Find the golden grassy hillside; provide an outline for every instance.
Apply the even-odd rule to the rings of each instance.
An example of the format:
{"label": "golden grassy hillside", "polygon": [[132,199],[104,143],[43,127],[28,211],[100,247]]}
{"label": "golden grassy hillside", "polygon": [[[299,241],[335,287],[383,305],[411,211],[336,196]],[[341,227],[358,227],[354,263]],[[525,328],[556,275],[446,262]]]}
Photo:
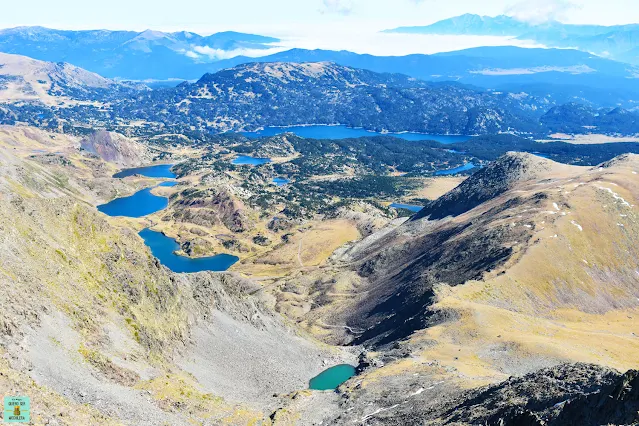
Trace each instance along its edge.
{"label": "golden grassy hillside", "polygon": [[473,280],[453,287],[443,284],[436,287],[433,311],[454,312],[449,320],[417,332],[409,340],[407,347],[418,348],[410,359],[389,365],[374,373],[371,378],[411,370],[419,371],[422,365],[434,363],[444,368],[442,375],[469,386],[495,381],[561,362],[589,362],[624,370],[639,367],[639,219],[639,155],[628,155],[616,159],[600,167],[552,167],[535,181],[524,181],[506,193],[450,221],[454,223],[469,223],[495,206],[515,197],[526,197],[541,193],[548,195],[541,206],[524,205],[512,208],[507,218],[499,217],[500,224],[532,231],[529,243],[516,249],[513,255],[505,264],[483,275],[482,280]]}

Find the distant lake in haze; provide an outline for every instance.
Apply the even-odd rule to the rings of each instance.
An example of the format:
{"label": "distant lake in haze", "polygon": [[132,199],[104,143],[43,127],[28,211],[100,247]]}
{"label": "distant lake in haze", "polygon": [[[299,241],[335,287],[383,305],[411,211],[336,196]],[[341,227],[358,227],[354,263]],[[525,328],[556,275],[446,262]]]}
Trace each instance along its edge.
{"label": "distant lake in haze", "polygon": [[436,171],[435,175],[439,176],[448,175],[452,175],[466,171],[474,169],[476,165],[472,163],[466,163],[465,165],[451,169]]}
{"label": "distant lake in haze", "polygon": [[271,162],[271,159],[267,158],[256,158],[248,156],[239,156],[231,162],[233,163],[231,164],[238,165],[247,165],[256,166],[264,164]]}
{"label": "distant lake in haze", "polygon": [[403,139],[412,141],[425,140],[433,140],[445,144],[464,142],[471,138],[470,137],[461,135],[439,135],[416,133],[384,133],[374,132],[363,129],[350,128],[346,126],[328,126],[315,125],[311,126],[271,127],[267,127],[262,130],[254,132],[241,132],[245,135],[251,137],[272,136],[288,132],[293,133],[303,138],[320,139],[337,139],[354,138],[368,136],[392,136]]}
{"label": "distant lake in haze", "polygon": [[174,272],[179,273],[191,273],[203,271],[226,271],[240,259],[235,256],[227,254],[222,254],[210,257],[198,258],[190,258],[173,253],[181,248],[176,241],[159,232],[153,231],[147,228],[138,233],[143,239],[146,245],[150,248],[153,255],[160,260],[160,262]]}
{"label": "distant lake in haze", "polygon": [[176,178],[176,175],[169,170],[173,167],[173,164],[166,164],[164,165],[159,165],[144,167],[125,169],[112,176],[115,178],[124,178],[130,176],[137,175],[141,175],[146,177],[155,178]]}
{"label": "distant lake in haze", "polygon": [[388,207],[399,209],[403,209],[408,210],[414,212],[418,212],[422,210],[424,206],[405,204],[397,203],[393,203]]}

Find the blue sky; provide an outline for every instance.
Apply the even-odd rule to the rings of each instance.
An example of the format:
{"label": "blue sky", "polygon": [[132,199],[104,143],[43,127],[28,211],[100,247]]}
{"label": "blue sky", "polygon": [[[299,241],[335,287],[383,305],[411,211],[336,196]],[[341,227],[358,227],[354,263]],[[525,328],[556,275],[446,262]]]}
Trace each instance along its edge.
{"label": "blue sky", "polygon": [[204,35],[229,30],[275,36],[283,40],[270,50],[221,52],[223,56],[247,55],[259,56],[296,47],[310,49],[346,50],[377,55],[405,55],[415,53],[427,54],[490,45],[517,45],[525,47],[540,47],[529,42],[500,37],[446,36],[411,36],[396,34],[381,34],[379,30],[410,25],[425,25],[450,17],[466,13],[473,13],[492,16],[506,14],[530,21],[539,22],[550,19],[571,23],[595,23],[607,25],[639,22],[639,9],[636,5],[637,0],[202,0],[115,0],[101,1],[79,0],[30,0],[26,2],[12,1],[4,6],[0,18],[0,28],[30,25],[37,25],[62,29],[111,29],[177,31],[184,30],[193,31]]}
{"label": "blue sky", "polygon": [[189,30],[206,33],[232,29],[278,35],[298,35],[321,28],[345,28],[368,31],[403,25],[421,25],[464,13],[495,15],[503,13],[515,14],[525,19],[540,20],[555,18],[566,22],[607,24],[639,22],[639,8],[636,0],[412,0],[181,0],[113,0],[96,2],[84,0],[31,0],[5,2],[0,19],[0,27],[32,25],[74,29],[90,28],[127,29]]}

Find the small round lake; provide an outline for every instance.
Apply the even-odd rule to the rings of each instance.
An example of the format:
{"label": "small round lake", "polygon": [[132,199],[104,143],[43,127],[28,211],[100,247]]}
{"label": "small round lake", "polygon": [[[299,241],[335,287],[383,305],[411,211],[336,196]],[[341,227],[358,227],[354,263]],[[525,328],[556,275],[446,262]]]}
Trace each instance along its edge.
{"label": "small round lake", "polygon": [[258,158],[247,156],[239,156],[231,162],[233,163],[231,164],[238,165],[245,165],[256,166],[264,164],[271,162],[272,161],[268,158]]}
{"label": "small round lake", "polygon": [[[143,217],[164,209],[168,206],[168,198],[154,195],[151,192],[153,188],[146,188],[128,197],[117,198],[106,204],[97,206],[98,211],[111,216],[118,216],[136,218]],[[178,182],[164,182],[158,186],[168,187],[175,186]]]}
{"label": "small round lake", "polygon": [[445,170],[441,170],[436,172],[435,175],[439,176],[452,175],[460,173],[466,171],[474,169],[476,165],[472,163],[467,163],[462,166],[451,169]]}
{"label": "small round lake", "polygon": [[300,137],[316,139],[337,139],[354,138],[368,136],[392,136],[403,139],[415,141],[420,140],[433,140],[442,143],[447,144],[467,141],[471,137],[460,135],[442,135],[406,132],[404,133],[383,133],[370,131],[363,129],[350,128],[342,125],[336,126],[310,125],[312,126],[269,127],[267,127],[262,130],[254,132],[243,132],[244,135],[252,137],[272,136],[288,132],[293,133]]}
{"label": "small round lake", "polygon": [[278,186],[283,186],[291,182],[289,181],[291,180],[281,177],[275,177],[272,182],[276,184]]}
{"label": "small round lake", "polygon": [[166,164],[164,165],[159,165],[144,167],[126,169],[119,172],[112,176],[115,178],[124,178],[130,176],[137,175],[141,175],[146,177],[155,178],[176,178],[176,176],[171,170],[174,164]]}
{"label": "small round lake", "polygon": [[160,262],[174,272],[179,273],[191,273],[203,271],[214,271],[218,272],[227,270],[234,264],[239,261],[238,257],[227,254],[222,254],[210,257],[198,258],[191,258],[174,254],[180,247],[176,241],[159,232],[153,231],[147,228],[138,233],[143,239],[146,245],[150,248],[153,255],[160,260]]}
{"label": "small round lake", "polygon": [[354,376],[356,372],[355,367],[347,364],[342,364],[330,368],[324,371],[317,376],[311,379],[309,383],[309,389],[316,390],[333,390],[349,379]]}

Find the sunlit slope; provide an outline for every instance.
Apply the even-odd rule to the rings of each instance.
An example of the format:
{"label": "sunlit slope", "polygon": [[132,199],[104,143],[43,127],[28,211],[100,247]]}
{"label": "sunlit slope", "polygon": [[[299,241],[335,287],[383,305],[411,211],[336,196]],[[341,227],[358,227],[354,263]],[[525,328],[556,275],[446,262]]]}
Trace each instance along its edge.
{"label": "sunlit slope", "polygon": [[[639,225],[636,212],[639,196],[639,156],[626,155],[594,168],[563,165],[528,154],[510,153],[463,182],[459,187],[427,205],[424,211],[405,224],[370,236],[335,257],[335,262],[314,275],[289,281],[279,292],[280,309],[311,331],[329,341],[363,343],[377,348],[400,347],[420,358],[405,363],[440,362],[465,380],[491,381],[566,361],[586,361],[622,369],[637,367],[639,343],[636,315],[639,304]],[[392,364],[373,375],[395,374],[386,369],[403,369]],[[304,304],[294,303],[304,293]]]}
{"label": "sunlit slope", "polygon": [[468,374],[511,374],[537,365],[567,360],[593,362],[623,370],[636,367],[639,354],[639,225],[636,206],[639,196],[639,156],[628,155],[584,172],[573,178],[558,180],[547,188],[548,200],[529,223],[520,223],[513,217],[513,226],[532,226],[531,243],[513,264],[485,275],[483,280],[470,282],[454,288],[443,286],[438,289],[435,309],[452,309],[460,314],[459,319],[427,330],[415,338],[435,338],[440,343],[422,355],[446,360]]}
{"label": "sunlit slope", "polygon": [[24,56],[0,53],[0,101],[9,102],[32,101],[36,100],[48,105],[60,105],[66,102],[82,100],[95,90],[108,89],[114,89],[118,87],[118,83],[67,63],[56,63],[37,60]]}

